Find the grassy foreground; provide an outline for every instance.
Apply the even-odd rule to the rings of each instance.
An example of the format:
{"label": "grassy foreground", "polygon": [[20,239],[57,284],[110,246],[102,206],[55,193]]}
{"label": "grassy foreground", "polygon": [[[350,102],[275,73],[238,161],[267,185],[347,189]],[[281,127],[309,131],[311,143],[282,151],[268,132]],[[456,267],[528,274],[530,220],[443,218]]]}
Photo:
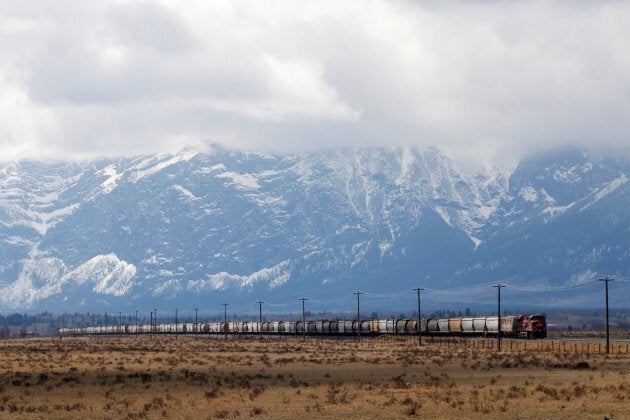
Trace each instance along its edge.
{"label": "grassy foreground", "polygon": [[14,340],[0,341],[0,418],[176,418],[203,419],[248,417],[269,418],[406,418],[412,416],[428,418],[630,418],[630,354],[585,354],[559,351],[543,352],[504,349],[499,355],[494,349],[432,344],[418,347],[416,339],[389,337],[358,342],[330,340],[227,339],[170,336],[153,339],[146,337],[114,337]]}

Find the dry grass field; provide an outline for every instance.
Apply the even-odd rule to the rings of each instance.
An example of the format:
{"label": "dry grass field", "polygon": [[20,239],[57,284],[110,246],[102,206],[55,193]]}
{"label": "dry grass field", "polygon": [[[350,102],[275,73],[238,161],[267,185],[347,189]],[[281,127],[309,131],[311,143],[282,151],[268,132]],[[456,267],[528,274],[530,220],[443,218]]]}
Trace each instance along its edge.
{"label": "dry grass field", "polygon": [[586,354],[560,348],[553,350],[517,349],[505,342],[500,354],[480,342],[468,341],[466,347],[454,343],[426,344],[419,348],[415,339],[391,337],[360,341],[342,340],[219,339],[214,337],[166,336],[153,339],[146,337],[104,337],[0,341],[0,418],[130,418],[179,418],[188,419],[243,418],[405,418],[415,416],[425,418],[576,418],[615,419],[630,418],[630,354]]}

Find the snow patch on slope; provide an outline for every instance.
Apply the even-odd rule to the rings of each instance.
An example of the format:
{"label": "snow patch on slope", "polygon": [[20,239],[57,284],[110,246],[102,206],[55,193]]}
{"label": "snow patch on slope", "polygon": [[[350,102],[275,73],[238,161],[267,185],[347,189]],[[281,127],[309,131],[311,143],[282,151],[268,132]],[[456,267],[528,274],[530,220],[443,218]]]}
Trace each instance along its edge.
{"label": "snow patch on slope", "polygon": [[538,198],[538,194],[534,187],[530,185],[525,186],[520,189],[519,193],[519,197],[520,195],[525,201],[530,202],[536,202]]}
{"label": "snow patch on slope", "polygon": [[143,160],[133,168],[134,172],[130,181],[135,183],[141,179],[159,172],[172,165],[192,159],[198,152],[186,151],[175,155],[160,155]]}
{"label": "snow patch on slope", "polygon": [[233,172],[225,172],[216,176],[219,178],[227,178],[231,180],[232,184],[238,188],[245,189],[259,189],[261,185],[259,185],[256,177],[250,174],[241,174]]}
{"label": "snow patch on slope", "polygon": [[395,185],[399,186],[409,181],[414,165],[416,165],[416,158],[410,148],[404,148],[402,152],[402,156],[400,166],[400,174],[395,181]]}
{"label": "snow patch on slope", "polygon": [[65,271],[66,267],[61,260],[54,258],[42,258],[37,260],[30,260],[24,261],[23,268],[16,281],[5,288],[0,296],[0,301],[3,307],[15,308],[24,306],[29,307],[35,302],[39,300],[60,292],[61,286],[59,281]]}
{"label": "snow patch on slope", "polygon": [[199,198],[195,196],[192,192],[180,185],[174,185],[172,188],[177,191],[181,193],[186,199],[193,200],[199,200]]}
{"label": "snow patch on slope", "polygon": [[628,182],[628,178],[623,173],[620,177],[607,184],[596,193],[592,201],[581,208],[580,207],[580,211],[583,211],[614,191],[621,186],[627,182]]}
{"label": "snow patch on slope", "polygon": [[119,259],[114,253],[96,256],[69,273],[63,280],[63,282],[71,281],[77,284],[91,283],[95,284],[93,291],[100,294],[107,294],[115,296],[121,296],[126,294],[133,286],[133,279],[136,273],[136,267],[133,265]]}
{"label": "snow patch on slope", "polygon": [[105,195],[110,193],[117,187],[118,183],[122,176],[122,175],[117,172],[114,164],[111,164],[102,170],[103,174],[108,177],[107,179],[100,184],[100,193],[105,194]]}
{"label": "snow patch on slope", "polygon": [[73,270],[69,270],[63,261],[57,258],[40,258],[22,261],[23,266],[17,280],[5,288],[0,296],[0,304],[4,307],[12,308],[23,307],[32,307],[38,301],[63,292],[64,286],[72,284],[79,285],[94,283],[93,292],[115,296],[124,296],[133,286],[133,279],[136,273],[135,266],[120,260],[115,254],[96,256]]}
{"label": "snow patch on slope", "polygon": [[549,207],[543,210],[543,212],[542,212],[544,216],[548,216],[549,218],[553,218],[565,213],[569,210],[574,207],[576,203],[574,202],[564,206],[559,206]]}
{"label": "snow patch on slope", "polygon": [[242,289],[253,286],[256,282],[268,282],[270,289],[276,288],[289,280],[292,268],[292,264],[290,260],[286,260],[273,267],[260,270],[247,276],[243,276],[222,272],[216,274],[208,275],[208,280],[193,280],[188,282],[187,289],[198,293],[211,290],[225,290],[236,287]]}
{"label": "snow patch on slope", "polygon": [[589,161],[581,165],[575,165],[568,169],[564,168],[556,169],[553,174],[552,177],[555,181],[567,183],[576,183],[582,180],[580,173],[584,174],[592,170],[593,165]]}

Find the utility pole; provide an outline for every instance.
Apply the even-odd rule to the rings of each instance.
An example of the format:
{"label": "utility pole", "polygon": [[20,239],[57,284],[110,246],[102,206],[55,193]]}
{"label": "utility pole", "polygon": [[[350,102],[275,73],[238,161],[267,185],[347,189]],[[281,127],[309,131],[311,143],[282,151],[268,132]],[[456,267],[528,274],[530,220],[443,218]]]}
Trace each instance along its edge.
{"label": "utility pole", "polygon": [[302,320],[303,336],[303,340],[305,340],[306,336],[306,332],[305,313],[305,301],[309,299],[302,297],[302,298],[297,299],[302,301]]}
{"label": "utility pole", "polygon": [[601,281],[605,282],[605,289],[606,311],[606,354],[609,354],[610,337],[609,334],[609,302],[608,283],[615,280],[607,278],[609,277],[607,277],[603,279],[599,279],[599,281]]}
{"label": "utility pole", "polygon": [[502,335],[501,326],[501,292],[500,294],[501,288],[507,287],[504,285],[499,284],[497,285],[492,286],[498,289],[498,312],[497,310],[498,315],[498,351],[501,351],[501,333]]}
{"label": "utility pole", "polygon": [[158,309],[154,308],[154,326],[155,334],[157,335],[158,330],[157,315],[157,310]]}
{"label": "utility pole", "polygon": [[198,337],[198,332],[199,328],[198,321],[198,308],[195,308],[195,324],[194,328],[195,332],[195,339],[199,338]]}
{"label": "utility pole", "polygon": [[[108,327],[108,314],[106,311],[105,316],[105,333],[109,332],[107,331]],[[65,322],[65,317],[64,319],[64,324]]]}
{"label": "utility pole", "polygon": [[360,307],[360,295],[365,293],[358,291],[353,293],[353,294],[357,295],[357,319],[358,317],[357,326],[357,330],[359,342],[361,339],[361,326]]}
{"label": "utility pole", "polygon": [[262,333],[261,329],[262,321],[262,304],[267,302],[261,301],[256,302],[259,304],[259,336],[262,340]]}
{"label": "utility pole", "polygon": [[139,311],[135,310],[135,320],[136,330],[136,334],[140,333],[139,332],[138,316],[138,312]]}
{"label": "utility pole", "polygon": [[177,341],[178,329],[178,310],[176,307],[175,312],[175,327],[176,325],[175,334],[176,339]]}
{"label": "utility pole", "polygon": [[227,322],[227,306],[229,306],[229,304],[227,303],[222,304],[224,307],[224,337],[227,341],[227,333],[229,328]]}
{"label": "utility pole", "polygon": [[119,332],[120,332],[124,331],[122,329],[122,312],[119,312]]}
{"label": "utility pole", "polygon": [[421,309],[420,292],[426,289],[418,287],[417,288],[412,289],[417,291],[418,311],[418,340],[419,346],[422,346],[421,335]]}

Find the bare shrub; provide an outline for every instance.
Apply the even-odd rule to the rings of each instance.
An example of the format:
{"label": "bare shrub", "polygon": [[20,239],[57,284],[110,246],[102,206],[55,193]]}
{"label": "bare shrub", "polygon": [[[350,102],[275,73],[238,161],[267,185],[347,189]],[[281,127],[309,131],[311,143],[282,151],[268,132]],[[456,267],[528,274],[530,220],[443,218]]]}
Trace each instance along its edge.
{"label": "bare shrub", "polygon": [[251,416],[255,416],[260,415],[267,414],[266,409],[265,411],[262,407],[256,406],[254,406],[250,413]]}

